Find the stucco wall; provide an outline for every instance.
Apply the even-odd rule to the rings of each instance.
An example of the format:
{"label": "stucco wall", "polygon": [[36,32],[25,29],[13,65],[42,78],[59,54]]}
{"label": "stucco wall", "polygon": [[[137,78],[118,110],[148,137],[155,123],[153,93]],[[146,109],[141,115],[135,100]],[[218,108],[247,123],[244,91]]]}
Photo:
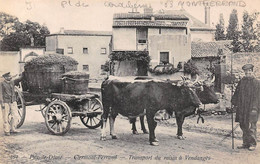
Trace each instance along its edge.
{"label": "stucco wall", "polygon": [[[156,34],[158,35],[148,35],[149,51],[149,56],[150,54],[152,61],[151,59],[150,65],[151,63],[152,68],[159,64],[160,60],[160,52],[169,52],[169,55],[170,63],[173,63],[175,68],[176,66],[177,68],[177,64],[182,61],[186,61],[190,59],[191,57],[191,44],[190,40],[189,35],[160,35]],[[173,57],[174,59],[174,64],[173,62]]]}
{"label": "stucco wall", "polygon": [[136,49],[136,28],[113,28],[113,50],[117,51],[121,50],[126,51],[135,51]]}
{"label": "stucco wall", "polygon": [[[78,70],[82,71],[83,69],[83,65],[88,65],[89,67],[90,78],[100,78],[101,70],[101,65],[105,64],[106,63],[104,62],[108,60],[109,50],[109,44],[111,40],[111,36],[86,36],[74,35],[76,36],[70,35],[58,35],[57,38],[57,44],[58,42],[57,48],[64,49],[64,55],[67,55],[72,57],[79,62],[78,69]],[[72,54],[68,54],[68,47],[72,47],[73,48],[73,52]],[[88,53],[86,54],[83,53],[83,48],[88,48]],[[106,53],[104,54],[101,53],[101,48],[106,48]],[[52,48],[47,48],[48,51]]]}
{"label": "stucco wall", "polygon": [[14,75],[15,74],[19,74],[19,60],[20,58],[19,51],[0,51],[0,75],[4,74],[2,73],[10,72]]}
{"label": "stucco wall", "polygon": [[191,40],[193,41],[197,41],[210,42],[216,40],[214,39],[215,37],[215,31],[190,31],[191,35]]}
{"label": "stucco wall", "polygon": [[47,36],[45,40],[46,40],[46,51],[56,51],[57,45],[57,36]]}

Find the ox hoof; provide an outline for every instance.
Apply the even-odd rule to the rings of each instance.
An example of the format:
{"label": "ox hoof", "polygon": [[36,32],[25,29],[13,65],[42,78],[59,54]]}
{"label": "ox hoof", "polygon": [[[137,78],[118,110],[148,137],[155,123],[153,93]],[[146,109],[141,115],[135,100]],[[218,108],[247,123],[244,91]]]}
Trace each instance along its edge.
{"label": "ox hoof", "polygon": [[155,146],[159,146],[159,142],[153,141],[155,142],[150,142],[150,145]]}
{"label": "ox hoof", "polygon": [[185,140],[183,136],[177,136],[177,139],[184,140]]}
{"label": "ox hoof", "polygon": [[111,135],[112,137],[112,139],[118,139],[116,135]]}
{"label": "ox hoof", "polygon": [[132,132],[133,134],[138,135],[139,134],[138,131],[134,130]]}
{"label": "ox hoof", "polygon": [[101,135],[100,140],[105,141],[106,141],[106,136],[102,136]]}
{"label": "ox hoof", "polygon": [[142,133],[146,134],[150,134],[149,133],[146,129],[142,131],[144,132]]}

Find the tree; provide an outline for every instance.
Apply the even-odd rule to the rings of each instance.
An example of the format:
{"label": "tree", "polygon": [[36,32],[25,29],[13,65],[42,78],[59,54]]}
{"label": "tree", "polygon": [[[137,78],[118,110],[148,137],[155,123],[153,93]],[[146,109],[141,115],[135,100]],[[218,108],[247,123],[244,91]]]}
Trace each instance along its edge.
{"label": "tree", "polygon": [[216,26],[215,39],[218,40],[225,40],[226,38],[225,34],[224,33],[224,20],[222,12],[220,15],[219,22]]}
{"label": "tree", "polygon": [[231,15],[230,13],[229,24],[227,29],[227,33],[226,38],[228,40],[233,40],[233,37],[237,37],[238,32],[239,34],[238,29],[238,23],[237,10],[235,9],[233,9]]}
{"label": "tree", "polygon": [[256,46],[258,45],[257,42],[257,32],[255,27],[254,29],[254,23],[257,17],[257,15],[258,14],[254,13],[250,15],[247,11],[244,11],[243,16],[242,32],[241,39],[242,37],[242,41],[243,51],[247,52],[251,52],[255,51]]}
{"label": "tree", "polygon": [[10,34],[11,32],[15,31],[14,27],[15,23],[19,22],[18,18],[2,12],[0,12],[0,40],[5,36]]}
{"label": "tree", "polygon": [[1,42],[1,46],[0,49],[4,51],[18,51],[20,47],[24,47],[28,45],[30,45],[30,38],[26,37],[27,36],[21,33],[12,33],[9,35],[5,36]]}
{"label": "tree", "polygon": [[11,34],[4,35],[4,36],[0,44],[0,48],[1,50],[10,51],[18,51],[20,47],[30,46],[31,44],[31,38],[33,38],[34,44],[34,46],[45,46],[45,39],[46,35],[50,34],[49,30],[48,29],[45,25],[40,25],[39,23],[30,21],[28,19],[25,23],[19,22],[18,18],[12,25],[12,29],[13,31],[9,33]]}

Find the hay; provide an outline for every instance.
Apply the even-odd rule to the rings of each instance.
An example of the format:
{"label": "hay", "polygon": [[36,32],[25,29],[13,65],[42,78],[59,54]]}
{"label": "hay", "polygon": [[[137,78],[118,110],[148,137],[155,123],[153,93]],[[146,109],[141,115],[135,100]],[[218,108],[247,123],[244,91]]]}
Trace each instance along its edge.
{"label": "hay", "polygon": [[29,61],[25,63],[25,67],[29,67],[42,66],[44,67],[45,66],[60,65],[62,66],[67,65],[76,65],[79,63],[71,57],[63,55],[57,54],[46,54],[44,55],[43,55],[36,57]]}
{"label": "hay", "polygon": [[89,75],[89,73],[88,72],[78,71],[69,71],[71,72],[67,72],[62,75],[65,76],[82,76]]}

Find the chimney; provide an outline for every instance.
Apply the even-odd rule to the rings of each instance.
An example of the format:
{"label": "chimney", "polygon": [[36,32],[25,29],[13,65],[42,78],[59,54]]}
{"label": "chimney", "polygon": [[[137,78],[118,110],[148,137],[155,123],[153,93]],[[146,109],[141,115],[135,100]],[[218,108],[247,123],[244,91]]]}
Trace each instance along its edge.
{"label": "chimney", "polygon": [[59,34],[60,32],[60,34],[64,34],[64,27],[61,27],[60,30]]}
{"label": "chimney", "polygon": [[210,26],[210,7],[209,6],[205,6],[205,24],[209,26]]}
{"label": "chimney", "polygon": [[151,15],[153,14],[153,8],[151,7],[145,7],[144,10],[144,14]]}

